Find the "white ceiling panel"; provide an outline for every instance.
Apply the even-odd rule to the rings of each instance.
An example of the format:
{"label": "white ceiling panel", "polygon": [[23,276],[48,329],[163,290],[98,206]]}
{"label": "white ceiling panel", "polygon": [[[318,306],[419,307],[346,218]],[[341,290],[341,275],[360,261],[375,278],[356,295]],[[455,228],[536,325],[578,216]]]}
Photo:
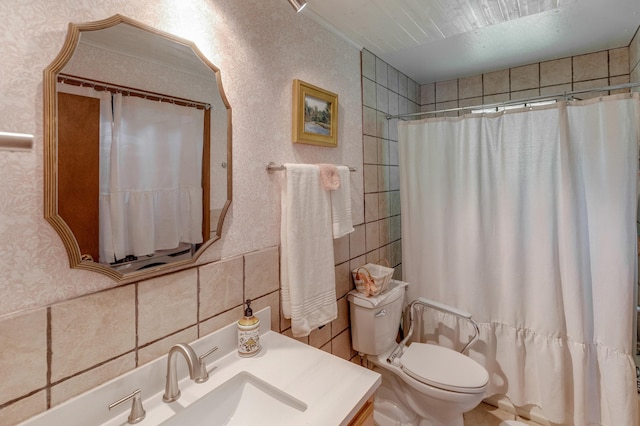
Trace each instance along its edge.
{"label": "white ceiling panel", "polygon": [[360,47],[366,48],[421,84],[473,75],[499,69],[628,45],[640,23],[640,0],[308,0],[309,5],[303,13]]}

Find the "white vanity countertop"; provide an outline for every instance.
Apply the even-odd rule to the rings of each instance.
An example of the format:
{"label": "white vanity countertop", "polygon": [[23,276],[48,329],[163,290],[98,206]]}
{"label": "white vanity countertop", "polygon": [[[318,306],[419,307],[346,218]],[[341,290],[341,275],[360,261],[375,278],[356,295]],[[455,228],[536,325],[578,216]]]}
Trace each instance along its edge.
{"label": "white vanity countertop", "polygon": [[[379,374],[277,333],[270,331],[261,336],[262,351],[252,358],[242,358],[235,351],[211,363],[214,368],[210,373],[209,381],[202,385],[196,385],[186,379],[181,382],[182,395],[178,401],[182,405],[190,404],[211,390],[242,371],[248,372],[307,404],[308,408],[303,412],[290,417],[289,422],[278,425],[315,425],[320,426],[347,425],[381,383]],[[161,393],[156,399],[161,400]]]}
{"label": "white vanity countertop", "polygon": [[[270,310],[266,308],[256,314],[261,320],[261,351],[253,357],[246,358],[238,356],[236,325],[232,324],[190,344],[199,355],[216,345],[220,348],[206,359],[210,378],[206,383],[198,384],[187,378],[186,363],[182,357],[177,358],[179,385],[182,394],[176,402],[169,404],[162,402],[165,382],[167,355],[95,388],[24,422],[23,426],[51,426],[92,425],[115,426],[126,425],[131,403],[125,403],[111,411],[107,410],[108,405],[140,387],[146,418],[137,425],[146,426],[158,425],[178,411],[187,407],[240,372],[245,371],[306,404],[307,408],[289,417],[286,423],[278,422],[278,426],[294,426],[306,425],[329,426],[347,425],[381,384],[380,374],[275,332],[269,330]],[[258,426],[268,425],[267,421]]]}

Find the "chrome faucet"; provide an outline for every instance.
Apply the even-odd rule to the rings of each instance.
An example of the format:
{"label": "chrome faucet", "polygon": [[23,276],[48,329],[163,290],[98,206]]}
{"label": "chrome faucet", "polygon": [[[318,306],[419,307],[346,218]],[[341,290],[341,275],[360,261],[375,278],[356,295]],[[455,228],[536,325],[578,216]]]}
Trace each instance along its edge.
{"label": "chrome faucet", "polygon": [[180,397],[181,393],[178,387],[176,354],[181,353],[186,360],[189,371],[190,378],[197,383],[203,383],[207,381],[209,377],[204,359],[219,348],[215,347],[202,356],[198,357],[192,347],[187,344],[180,343],[175,345],[170,349],[167,361],[167,368],[165,392],[163,396],[163,401],[168,403],[176,401]]}

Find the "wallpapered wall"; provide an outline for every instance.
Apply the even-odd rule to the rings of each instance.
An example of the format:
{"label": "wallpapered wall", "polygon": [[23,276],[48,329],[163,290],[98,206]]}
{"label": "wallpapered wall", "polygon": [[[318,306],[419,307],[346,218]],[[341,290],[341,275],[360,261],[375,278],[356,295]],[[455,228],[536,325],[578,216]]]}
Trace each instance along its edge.
{"label": "wallpapered wall", "polygon": [[[279,177],[265,172],[266,162],[326,162],[355,165],[362,165],[360,71],[360,55],[356,48],[325,30],[303,15],[296,15],[285,0],[163,0],[152,4],[143,0],[31,0],[5,0],[0,3],[0,16],[6,16],[1,33],[3,59],[0,64],[0,130],[35,134],[33,151],[25,153],[0,151],[0,316],[113,287],[115,283],[108,278],[94,273],[69,269],[67,256],[60,238],[43,218],[43,167],[42,70],[55,58],[64,42],[68,23],[98,20],[119,13],[160,29],[194,41],[205,55],[221,69],[224,88],[233,111],[233,201],[226,220],[222,238],[198,260],[202,263],[277,245],[279,241]],[[291,84],[295,77],[339,94],[339,148],[333,149],[291,144]],[[364,222],[362,173],[352,175],[352,201],[355,224]]]}

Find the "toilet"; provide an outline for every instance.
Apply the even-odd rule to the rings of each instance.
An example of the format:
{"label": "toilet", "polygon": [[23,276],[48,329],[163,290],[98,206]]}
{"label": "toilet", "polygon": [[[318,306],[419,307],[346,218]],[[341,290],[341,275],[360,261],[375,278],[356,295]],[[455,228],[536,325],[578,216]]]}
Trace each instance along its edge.
{"label": "toilet", "polygon": [[406,283],[393,280],[386,291],[376,297],[367,297],[353,289],[349,294],[352,346],[373,365],[373,369],[382,375],[382,384],[376,393],[374,404],[374,420],[377,426],[463,426],[463,413],[475,408],[484,398],[489,376],[484,367],[462,353],[438,345],[414,342],[406,346],[413,329],[413,306],[419,304],[450,313],[472,322],[476,330],[476,335],[465,348],[465,350],[477,339],[477,327],[470,314],[442,304],[421,298],[411,303],[411,329],[399,345],[396,340],[403,309]]}

